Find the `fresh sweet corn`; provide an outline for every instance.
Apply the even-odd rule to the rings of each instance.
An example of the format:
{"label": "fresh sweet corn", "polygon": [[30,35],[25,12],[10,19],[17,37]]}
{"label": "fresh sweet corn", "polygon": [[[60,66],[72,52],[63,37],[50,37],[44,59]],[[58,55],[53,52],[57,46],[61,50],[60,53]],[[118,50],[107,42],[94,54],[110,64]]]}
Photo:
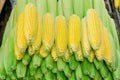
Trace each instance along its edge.
{"label": "fresh sweet corn", "polygon": [[112,53],[113,55],[112,51],[113,53],[112,48],[110,41],[110,39],[108,31],[105,27],[103,27],[103,31],[104,37],[103,35],[104,45],[104,58],[107,63],[112,63],[112,60],[113,56]]}
{"label": "fresh sweet corn", "polygon": [[54,31],[55,33],[54,28],[54,16],[52,14],[48,13],[46,13],[43,18],[43,36],[42,41],[43,39],[43,46],[46,51],[50,51],[54,43],[54,34],[55,36]]}
{"label": "fresh sweet corn", "polygon": [[34,41],[32,45],[33,50],[34,52],[39,50],[39,49],[41,45],[42,32],[42,20],[40,19],[42,19],[40,14],[38,14],[38,22],[37,27],[38,25],[37,33]]}
{"label": "fresh sweet corn", "polygon": [[78,50],[80,46],[79,42],[80,44],[80,19],[77,15],[73,15],[69,18],[68,25],[68,44],[71,51],[71,52],[75,52],[78,51]]}
{"label": "fresh sweet corn", "polygon": [[39,54],[40,52],[40,54],[43,58],[48,56],[48,52],[44,50],[43,46],[41,46],[40,49]]}
{"label": "fresh sweet corn", "polygon": [[119,2],[120,4],[120,0],[114,0],[114,4],[115,8],[118,8],[120,6]]}
{"label": "fresh sweet corn", "polygon": [[58,16],[56,19],[56,45],[59,55],[62,55],[66,52],[67,48],[67,28],[65,18],[64,16]]}
{"label": "fresh sweet corn", "polygon": [[95,54],[93,50],[92,49],[88,57],[89,62],[93,62],[95,57]]}
{"label": "fresh sweet corn", "polygon": [[97,10],[91,9],[89,9],[87,13],[87,24],[88,38],[90,43],[93,49],[95,50],[99,49],[101,42],[101,35],[100,24],[98,15],[96,11]]}
{"label": "fresh sweet corn", "polygon": [[90,50],[91,52],[91,47],[89,41],[88,40],[88,36],[87,27],[86,18],[85,18],[83,19],[82,20],[82,35],[81,40],[82,44],[82,48],[84,56],[85,57],[89,56]]}
{"label": "fresh sweet corn", "polygon": [[16,41],[18,48],[20,52],[25,52],[26,48],[27,48],[27,44],[24,32],[24,12],[22,12],[19,17],[18,20],[16,32]]}
{"label": "fresh sweet corn", "polygon": [[77,61],[82,61],[83,59],[83,54],[81,44],[80,42],[80,47],[76,53],[75,52],[75,57]]}
{"label": "fresh sweet corn", "polygon": [[51,53],[52,56],[55,62],[56,61],[58,60],[57,50],[55,44],[52,48]]}
{"label": "fresh sweet corn", "polygon": [[24,28],[25,36],[27,40],[27,44],[31,45],[34,40],[37,30],[37,13],[35,5],[34,5],[30,3],[28,4],[27,4],[24,11],[25,11],[24,14],[25,12],[24,26]]}
{"label": "fresh sweet corn", "polygon": [[[104,34],[102,32],[101,35],[101,44],[99,48],[100,49],[95,50],[95,54],[98,60],[103,60],[104,48],[104,43],[103,38]],[[102,31],[103,25],[101,21],[100,22],[101,27],[100,25],[101,33]]]}
{"label": "fresh sweet corn", "polygon": [[23,58],[24,54],[25,53],[21,53],[18,48],[15,42],[14,46],[15,56],[17,60],[21,60]]}
{"label": "fresh sweet corn", "polygon": [[63,59],[65,62],[69,62],[71,55],[70,51],[69,50],[68,48],[65,54],[64,53]]}

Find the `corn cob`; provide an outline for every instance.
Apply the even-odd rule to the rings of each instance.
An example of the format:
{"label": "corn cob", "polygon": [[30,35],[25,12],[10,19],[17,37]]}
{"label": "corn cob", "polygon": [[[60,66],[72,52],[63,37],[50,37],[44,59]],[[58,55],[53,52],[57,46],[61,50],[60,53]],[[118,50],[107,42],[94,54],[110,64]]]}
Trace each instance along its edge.
{"label": "corn cob", "polygon": [[[103,38],[104,34],[102,32],[101,35],[101,44],[99,48],[100,49],[95,50],[95,54],[98,60],[103,60],[104,48],[104,43]],[[100,22],[101,27],[100,25],[101,33],[102,31],[103,25],[101,21]]]}
{"label": "corn cob", "polygon": [[15,56],[17,60],[21,60],[24,56],[25,53],[21,53],[18,48],[16,44],[16,42],[14,46]]}
{"label": "corn cob", "polygon": [[55,44],[52,48],[51,53],[52,57],[54,60],[55,61],[59,60],[58,59],[57,50],[56,51],[56,47]]}
{"label": "corn cob", "polygon": [[16,43],[18,44],[16,44],[18,48],[21,53],[24,53],[27,47],[27,43],[24,32],[24,12],[22,12],[18,18],[18,20],[16,32]]}
{"label": "corn cob", "polygon": [[17,78],[24,78],[26,74],[27,67],[22,64],[24,63],[20,62],[18,64],[17,62],[16,74],[17,74]]}
{"label": "corn cob", "polygon": [[38,27],[35,39],[32,45],[32,49],[34,53],[38,51],[41,45],[42,32],[42,23],[41,16],[42,15],[38,14],[38,20],[37,18],[38,22],[37,27],[38,25]]}
{"label": "corn cob", "polygon": [[27,40],[27,44],[31,45],[33,43],[37,30],[37,13],[36,8],[33,4],[29,3],[30,4],[27,4],[25,8],[25,12],[23,13],[25,13],[25,17],[24,22],[25,20],[24,24],[24,28],[25,36]]}
{"label": "corn cob", "polygon": [[92,49],[88,57],[89,62],[93,62],[95,57],[95,54],[93,50]]}
{"label": "corn cob", "polygon": [[119,8],[119,3],[120,1],[118,0],[114,0],[114,2],[115,8]]}
{"label": "corn cob", "polygon": [[43,58],[48,56],[48,52],[44,50],[43,46],[41,46],[39,54],[43,57]]}
{"label": "corn cob", "polygon": [[108,69],[112,72],[116,71],[116,70],[118,67],[118,58],[117,49],[112,36],[113,35],[109,34],[110,41],[111,45],[110,43],[113,53],[112,51],[112,63],[111,64],[107,63]]}
{"label": "corn cob", "polygon": [[80,36],[81,38],[80,33],[80,18],[76,15],[72,15],[69,20],[68,23],[68,44],[71,51],[71,52],[75,52],[78,51],[78,50],[80,46]]}
{"label": "corn cob", "polygon": [[69,50],[68,48],[65,54],[64,53],[63,59],[65,62],[69,62],[71,55],[70,51]]}
{"label": "corn cob", "polygon": [[105,43],[104,46],[104,50],[105,50],[104,54],[104,58],[107,63],[112,63],[112,59],[113,57],[112,53],[113,55],[112,51],[113,53],[112,48],[110,41],[108,30],[104,27],[103,28],[103,32],[104,34],[103,39]]}
{"label": "corn cob", "polygon": [[86,18],[85,18],[83,19],[82,20],[82,36],[81,40],[82,46],[84,57],[88,57],[91,50],[91,47],[89,42],[88,39],[87,25]]}
{"label": "corn cob", "polygon": [[65,18],[64,16],[58,16],[56,19],[56,46],[58,51],[58,55],[61,56],[63,56],[66,51],[67,47],[67,28]]}
{"label": "corn cob", "polygon": [[54,43],[54,34],[55,36],[54,31],[54,18],[52,14],[48,13],[44,15],[43,22],[43,39],[42,37],[43,41],[43,46],[45,50],[46,51],[50,51]]}
{"label": "corn cob", "polygon": [[80,42],[80,46],[78,50],[75,54],[75,57],[77,61],[82,61],[83,59],[83,54],[81,44]]}
{"label": "corn cob", "polygon": [[87,25],[88,34],[88,38],[91,45],[94,50],[95,50],[99,49],[101,42],[101,32],[100,27],[99,18],[97,13],[96,10],[92,9],[89,9],[87,13],[87,21],[88,27]]}

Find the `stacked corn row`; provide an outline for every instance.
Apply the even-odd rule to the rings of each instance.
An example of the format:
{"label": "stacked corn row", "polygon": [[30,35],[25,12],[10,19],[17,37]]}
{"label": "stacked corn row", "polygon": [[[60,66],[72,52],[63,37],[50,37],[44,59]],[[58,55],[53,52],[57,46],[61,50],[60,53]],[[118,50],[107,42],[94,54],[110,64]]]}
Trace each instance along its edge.
{"label": "stacked corn row", "polygon": [[114,0],[114,5],[117,10],[118,8],[120,12],[120,0]]}
{"label": "stacked corn row", "polygon": [[88,0],[88,5],[85,0],[59,0],[57,3],[57,0],[28,0],[30,1],[24,0],[18,0],[16,5],[12,12],[4,33],[2,45],[0,49],[0,79],[13,80],[51,80],[108,80],[120,80],[120,62],[119,64],[120,57],[119,42],[114,22],[109,16],[105,8],[104,1],[102,0]]}

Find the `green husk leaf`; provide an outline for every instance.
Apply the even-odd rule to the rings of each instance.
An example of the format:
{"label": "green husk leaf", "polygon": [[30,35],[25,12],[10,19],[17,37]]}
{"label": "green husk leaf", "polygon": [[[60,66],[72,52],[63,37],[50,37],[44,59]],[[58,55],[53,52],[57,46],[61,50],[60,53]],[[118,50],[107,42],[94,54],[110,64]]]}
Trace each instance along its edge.
{"label": "green husk leaf", "polygon": [[51,55],[48,55],[45,60],[45,61],[47,68],[51,70],[53,67],[54,60],[53,59]]}
{"label": "green husk leaf", "polygon": [[18,61],[16,70],[17,78],[24,78],[26,74],[27,66],[26,66],[21,62],[19,62]]}
{"label": "green husk leaf", "polygon": [[31,60],[31,58],[28,53],[26,53],[22,60],[22,63],[27,66],[30,62]]}
{"label": "green husk leaf", "polygon": [[71,70],[75,70],[77,68],[78,64],[79,63],[75,60],[75,56],[73,54],[70,58],[69,65]]}

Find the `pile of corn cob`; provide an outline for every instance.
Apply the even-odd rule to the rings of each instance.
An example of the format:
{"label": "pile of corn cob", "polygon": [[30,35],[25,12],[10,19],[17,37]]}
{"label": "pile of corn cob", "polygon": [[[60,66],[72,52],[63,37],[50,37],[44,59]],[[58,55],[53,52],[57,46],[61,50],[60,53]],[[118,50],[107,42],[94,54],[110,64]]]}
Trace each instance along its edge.
{"label": "pile of corn cob", "polygon": [[120,12],[120,0],[114,0],[114,5],[117,10],[118,8]]}
{"label": "pile of corn cob", "polygon": [[17,4],[12,11],[9,19],[6,26],[2,41],[2,45],[0,49],[0,79],[4,80],[120,80],[120,51],[119,42],[117,34],[115,25],[113,19],[109,16],[107,11],[103,0],[86,0],[71,0],[59,0],[57,3],[57,0],[17,0]]}

